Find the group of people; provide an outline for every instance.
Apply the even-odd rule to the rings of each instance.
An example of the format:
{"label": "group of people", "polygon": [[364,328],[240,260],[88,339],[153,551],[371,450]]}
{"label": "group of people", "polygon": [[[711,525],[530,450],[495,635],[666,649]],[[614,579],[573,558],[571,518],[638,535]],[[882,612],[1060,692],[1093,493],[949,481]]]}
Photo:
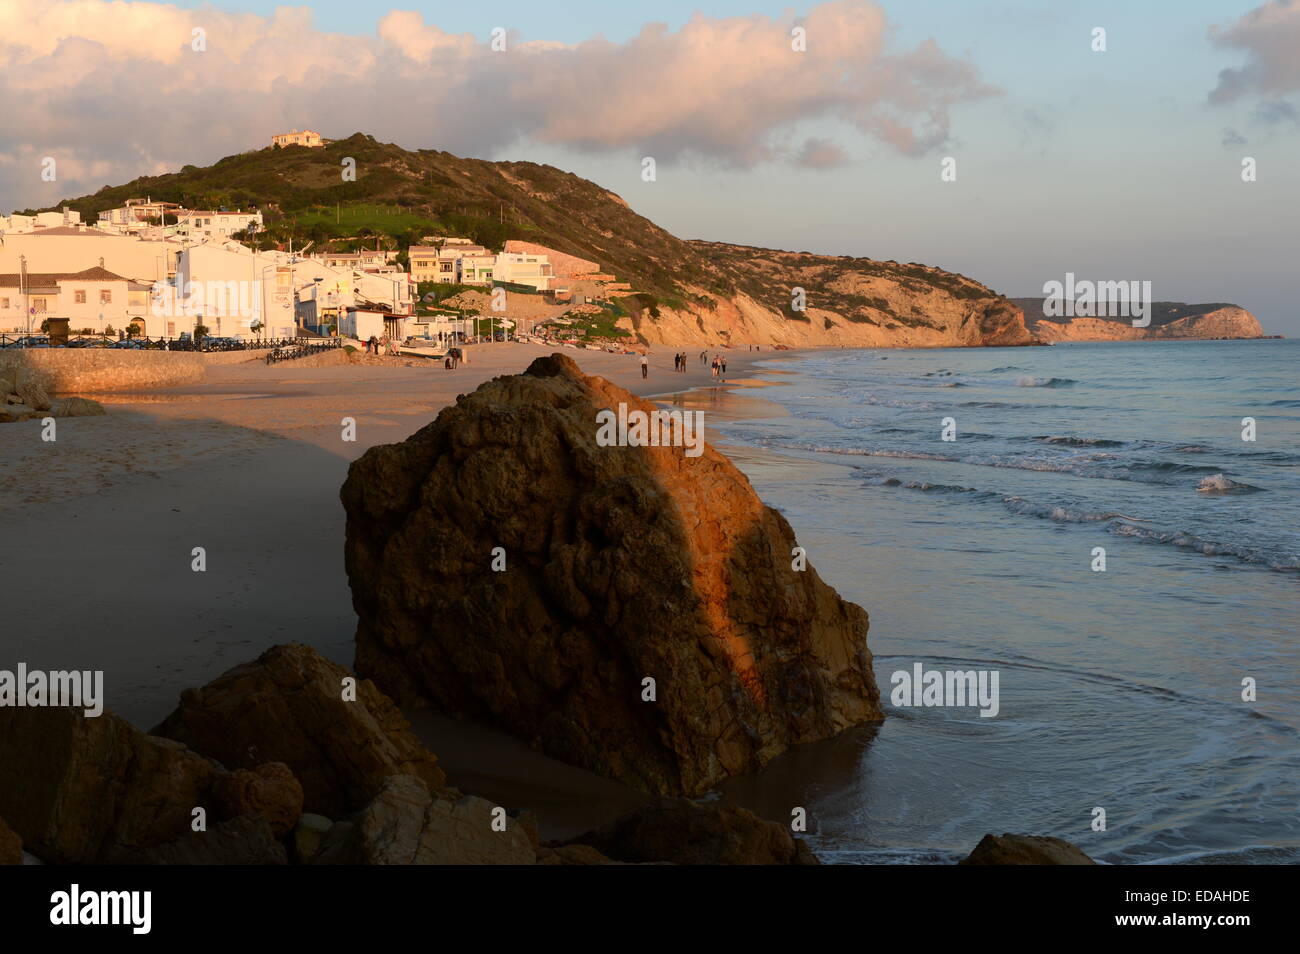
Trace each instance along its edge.
{"label": "group of people", "polygon": [[[711,370],[713,377],[725,380],[726,370],[727,365],[725,356],[716,353],[712,360]],[[674,354],[674,367],[676,372],[683,373],[687,372],[688,357],[685,352]],[[648,378],[649,364],[648,352],[642,352],[640,356],[642,379]],[[700,359],[702,365],[709,363],[707,352],[701,352]]]}
{"label": "group of people", "polygon": [[397,351],[387,334],[377,338],[374,334],[365,342],[366,352],[377,356],[383,354],[397,354]]}

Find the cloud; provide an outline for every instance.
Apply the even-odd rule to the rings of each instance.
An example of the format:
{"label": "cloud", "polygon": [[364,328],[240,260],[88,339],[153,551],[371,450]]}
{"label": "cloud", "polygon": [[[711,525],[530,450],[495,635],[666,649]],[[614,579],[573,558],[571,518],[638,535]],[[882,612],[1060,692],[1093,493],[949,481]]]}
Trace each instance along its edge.
{"label": "cloud", "polygon": [[1295,106],[1287,101],[1261,101],[1252,112],[1252,117],[1266,125],[1272,126],[1287,122],[1300,125],[1300,115]]}
{"label": "cloud", "polygon": [[810,138],[805,141],[802,149],[794,159],[794,163],[799,166],[812,169],[827,169],[843,165],[848,161],[848,157],[842,148],[833,142],[820,138]]}
{"label": "cloud", "polygon": [[1233,148],[1239,146],[1247,145],[1247,139],[1236,130],[1232,128],[1223,128],[1221,144],[1225,148]]}
{"label": "cloud", "polygon": [[[916,156],[948,141],[953,106],[997,92],[983,83],[974,67],[927,41],[912,49],[892,50],[884,12],[871,0],[834,0],[816,5],[800,20],[757,15],[719,18],[697,14],[677,31],[653,22],[622,44],[595,37],[570,44],[526,42],[508,32],[505,52],[492,50],[490,35],[449,34],[412,11],[385,14],[374,35],[354,36],[317,30],[306,7],[279,7],[271,17],[119,0],[0,0],[0,102],[6,104],[0,150],[20,160],[0,167],[0,200],[34,206],[162,168],[205,162],[245,149],[261,148],[275,132],[311,127],[330,137],[362,130],[382,139],[483,157],[529,141],[588,151],[623,150],[669,162],[687,155],[743,167],[782,158],[781,136],[806,120],[838,121]],[[40,183],[38,157],[59,157],[60,182]],[[791,29],[797,24],[807,30],[806,52],[792,50]],[[833,142],[807,154],[811,163],[835,158]],[[194,50],[195,29],[203,30],[204,51]]]}
{"label": "cloud", "polygon": [[1209,101],[1214,104],[1227,104],[1250,94],[1275,97],[1300,90],[1300,4],[1284,0],[1273,0],[1249,12],[1227,26],[1210,27],[1209,42],[1220,48],[1245,52],[1245,66],[1221,70],[1218,85],[1209,93]]}

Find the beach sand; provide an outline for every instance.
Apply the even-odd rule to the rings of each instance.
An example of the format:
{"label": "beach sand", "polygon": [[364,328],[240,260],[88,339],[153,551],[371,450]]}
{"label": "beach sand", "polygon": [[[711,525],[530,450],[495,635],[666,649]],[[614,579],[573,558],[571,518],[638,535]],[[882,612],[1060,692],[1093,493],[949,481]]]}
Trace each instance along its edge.
{"label": "beach sand", "polygon": [[[440,409],[494,376],[522,372],[535,357],[560,350],[583,367],[643,396],[660,395],[707,410],[718,405],[709,368],[690,353],[687,374],[673,371],[673,351],[653,351],[649,377],[642,381],[639,356],[503,343],[471,347],[469,363],[449,372],[440,363],[301,366],[254,361],[211,367],[200,383],[146,394],[95,395],[109,407],[107,417],[59,419],[56,442],[42,442],[39,420],[0,425],[0,537],[0,579],[7,581],[3,657],[43,669],[103,669],[108,707],[145,729],[172,711],[182,690],[198,686],[275,644],[302,641],[347,667],[352,665],[355,622],[343,561],[344,515],[338,495],[350,462],[373,445],[400,441],[432,420]],[[641,799],[621,786],[544,757],[503,733],[422,713],[407,714],[463,790],[538,811],[546,837],[574,833],[615,816]],[[730,385],[758,383],[751,366],[796,352],[727,352]],[[356,420],[356,441],[343,441],[343,418]],[[205,572],[190,569],[198,546],[205,552]]]}

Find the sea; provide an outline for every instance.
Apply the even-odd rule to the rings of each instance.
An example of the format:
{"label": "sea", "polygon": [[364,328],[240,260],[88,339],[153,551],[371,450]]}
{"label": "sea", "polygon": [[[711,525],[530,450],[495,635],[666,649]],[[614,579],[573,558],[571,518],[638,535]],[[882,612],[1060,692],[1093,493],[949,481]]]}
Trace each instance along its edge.
{"label": "sea", "polygon": [[[837,350],[760,363],[757,387],[705,389],[672,397],[671,403],[705,410],[714,435],[768,504],[785,513],[820,576],[866,610],[886,721],[783,755],[761,774],[725,785],[721,795],[777,818],[805,809],[809,842],[825,863],[947,863],[968,853],[985,833],[1014,832],[1065,837],[1102,863],[1300,863],[1300,341],[1265,340],[1063,344],[1013,349]],[[895,673],[911,672],[997,672],[999,705],[991,718],[970,705],[919,705],[909,693],[894,699]]]}

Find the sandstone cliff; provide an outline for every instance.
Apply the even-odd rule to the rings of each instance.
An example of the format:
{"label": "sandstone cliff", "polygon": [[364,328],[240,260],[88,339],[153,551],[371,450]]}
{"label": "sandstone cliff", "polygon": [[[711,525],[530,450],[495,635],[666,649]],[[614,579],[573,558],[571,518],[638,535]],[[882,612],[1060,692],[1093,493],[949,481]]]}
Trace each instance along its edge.
{"label": "sandstone cliff", "polygon": [[756,770],[791,745],[827,737],[855,724],[882,718],[866,640],[867,613],[841,599],[811,568],[792,569],[793,534],[784,517],[762,504],[744,476],[712,447],[687,457],[681,447],[598,446],[596,412],[620,406],[650,414],[656,407],[556,356],[538,359],[524,374],[489,381],[403,443],[373,448],[352,465],[341,495],[347,514],[346,561],[358,622],[356,668],[402,704],[429,703],[453,715],[494,722],[554,756],[652,792],[700,794],[728,776]]}
{"label": "sandstone cliff", "polygon": [[1235,305],[1215,303],[1191,305],[1179,302],[1153,302],[1150,326],[1143,328],[1134,327],[1129,318],[1094,318],[1090,317],[1050,318],[1043,315],[1043,299],[1012,299],[1013,303],[1023,309],[1027,328],[1044,342],[1073,341],[1113,341],[1179,339],[1247,339],[1263,337],[1265,331],[1252,313]]}
{"label": "sandstone cliff", "polygon": [[[648,343],[670,345],[747,345],[893,347],[1016,346],[1036,343],[1016,306],[983,285],[959,275],[923,265],[772,250],[710,242],[689,242],[716,275],[724,292],[688,285],[688,298],[681,303],[623,298],[622,303],[632,314],[619,325]],[[806,308],[794,308],[796,289],[802,290]]]}

